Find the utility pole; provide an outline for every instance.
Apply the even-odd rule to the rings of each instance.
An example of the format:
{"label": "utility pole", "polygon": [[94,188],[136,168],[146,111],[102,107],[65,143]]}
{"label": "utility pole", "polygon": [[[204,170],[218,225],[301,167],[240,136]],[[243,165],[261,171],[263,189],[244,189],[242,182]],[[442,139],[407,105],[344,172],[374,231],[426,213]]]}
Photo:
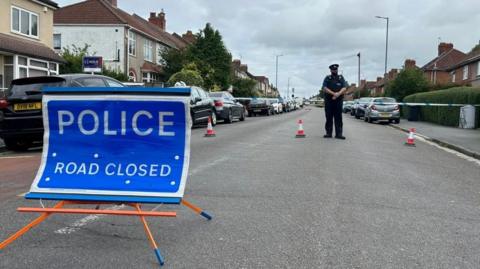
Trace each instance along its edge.
{"label": "utility pole", "polygon": [[361,64],[360,66],[361,60],[361,54],[360,52],[357,54],[358,58],[358,81],[357,92],[359,92],[360,88],[361,78],[360,80],[361,68]]}
{"label": "utility pole", "polygon": [[385,57],[385,69],[384,74],[388,73],[387,72],[387,68],[388,50],[388,44],[389,26],[389,17],[375,16],[377,18],[381,19],[385,19],[386,21],[386,40]]}
{"label": "utility pole", "polygon": [[288,100],[289,96],[289,91],[290,81],[290,77],[288,77],[287,89],[287,93],[286,97]]}

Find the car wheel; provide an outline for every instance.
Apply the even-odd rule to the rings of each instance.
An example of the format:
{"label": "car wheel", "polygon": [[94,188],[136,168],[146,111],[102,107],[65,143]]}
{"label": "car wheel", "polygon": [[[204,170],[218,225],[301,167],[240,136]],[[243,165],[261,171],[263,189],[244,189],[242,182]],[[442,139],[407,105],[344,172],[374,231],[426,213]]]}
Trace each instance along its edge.
{"label": "car wheel", "polygon": [[365,123],[366,122],[368,121],[367,116],[364,117],[364,118]]}
{"label": "car wheel", "polygon": [[268,109],[266,115],[269,116],[271,115],[271,113],[270,109]]}
{"label": "car wheel", "polygon": [[356,113],[355,112],[355,117],[356,119],[360,119],[360,116]]}
{"label": "car wheel", "polygon": [[216,113],[213,111],[211,111],[211,120],[212,126],[215,126],[217,124],[217,120]]}
{"label": "car wheel", "polygon": [[400,119],[395,119],[395,124],[399,124],[400,123]]}
{"label": "car wheel", "polygon": [[24,151],[28,150],[31,146],[32,145],[32,141],[19,139],[13,139],[9,138],[11,139],[4,139],[4,141],[5,145],[8,150],[19,151]]}
{"label": "car wheel", "polygon": [[243,110],[239,119],[241,121],[245,121],[245,110]]}
{"label": "car wheel", "polygon": [[368,122],[371,123],[373,123],[373,121],[371,117],[369,115],[368,120]]}
{"label": "car wheel", "polygon": [[226,120],[225,118],[225,123],[232,123],[233,119],[232,111],[230,109],[227,116]]}

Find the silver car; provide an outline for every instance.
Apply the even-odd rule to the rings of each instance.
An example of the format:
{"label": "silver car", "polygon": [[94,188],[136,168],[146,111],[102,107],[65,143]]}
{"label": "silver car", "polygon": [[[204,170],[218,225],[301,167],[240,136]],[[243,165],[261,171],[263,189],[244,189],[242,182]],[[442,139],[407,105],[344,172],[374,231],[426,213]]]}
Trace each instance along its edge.
{"label": "silver car", "polygon": [[396,124],[400,123],[400,113],[399,106],[394,98],[384,97],[377,98],[372,98],[365,109],[365,113],[364,120],[371,123],[375,121],[382,121],[395,122]]}

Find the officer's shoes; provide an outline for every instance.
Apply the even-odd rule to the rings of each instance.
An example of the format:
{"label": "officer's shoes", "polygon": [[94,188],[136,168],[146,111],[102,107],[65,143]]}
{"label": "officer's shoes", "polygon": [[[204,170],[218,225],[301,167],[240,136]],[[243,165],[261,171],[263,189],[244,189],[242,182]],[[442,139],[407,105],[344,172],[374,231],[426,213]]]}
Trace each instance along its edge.
{"label": "officer's shoes", "polygon": [[326,134],[322,137],[327,138],[332,138],[332,135],[330,134]]}
{"label": "officer's shoes", "polygon": [[346,137],[342,135],[338,135],[334,137],[337,139],[345,140],[346,138]]}

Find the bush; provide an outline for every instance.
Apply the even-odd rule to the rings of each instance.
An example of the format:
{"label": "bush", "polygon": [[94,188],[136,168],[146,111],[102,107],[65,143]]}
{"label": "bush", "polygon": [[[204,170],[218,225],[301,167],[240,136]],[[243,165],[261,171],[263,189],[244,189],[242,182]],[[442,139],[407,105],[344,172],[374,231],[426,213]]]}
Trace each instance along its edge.
{"label": "bush", "polygon": [[[480,105],[480,88],[466,87],[455,87],[453,88],[436,91],[413,94],[408,96],[403,99],[404,102],[419,103],[459,104],[463,104]],[[440,124],[447,126],[453,126],[458,127],[459,123],[460,107],[449,107],[427,106],[422,106],[420,110],[419,120]],[[480,107],[476,106],[476,127],[480,126]],[[408,118],[408,109],[406,109],[405,114]]]}
{"label": "bush", "polygon": [[196,86],[203,87],[204,85],[204,81],[201,76],[195,64],[191,63],[185,66],[181,71],[176,73],[171,76],[167,83],[168,86],[174,86],[176,82],[180,82],[182,81],[186,83],[186,85],[191,86]]}

